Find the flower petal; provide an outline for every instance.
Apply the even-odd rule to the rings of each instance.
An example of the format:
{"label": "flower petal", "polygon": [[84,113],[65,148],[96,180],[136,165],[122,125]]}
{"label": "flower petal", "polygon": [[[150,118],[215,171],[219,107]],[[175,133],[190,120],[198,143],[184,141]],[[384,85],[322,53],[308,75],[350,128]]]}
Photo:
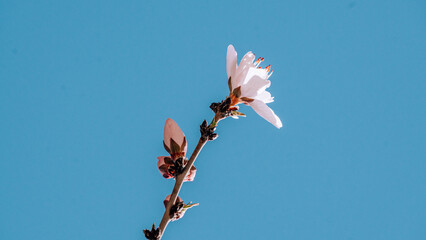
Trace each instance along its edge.
{"label": "flower petal", "polygon": [[266,80],[257,76],[253,76],[250,81],[249,81],[241,87],[241,96],[243,97],[254,98],[259,94],[262,92],[264,92],[266,88],[268,88],[270,85],[271,84],[269,80]]}
{"label": "flower petal", "polygon": [[169,150],[173,150],[171,144],[171,139],[173,139],[180,147],[181,145],[183,150],[180,150],[184,156],[187,150],[187,146],[185,136],[184,134],[175,121],[170,118],[168,118],[165,123],[163,139],[164,143],[169,149]]}
{"label": "flower petal", "polygon": [[262,91],[262,92],[258,94],[255,98],[256,99],[257,99],[265,103],[269,103],[274,101],[274,99],[268,91]]}
{"label": "flower petal", "polygon": [[235,71],[237,66],[237,53],[234,48],[233,45],[229,45],[227,51],[227,55],[226,62],[227,72],[228,78],[232,76],[232,75]]}
{"label": "flower petal", "polygon": [[239,65],[236,70],[231,79],[232,86],[233,90],[236,88],[237,88],[243,84],[244,80],[245,79],[249,69],[250,69],[249,67],[242,65],[244,66]]}
{"label": "flower petal", "polygon": [[240,65],[246,65],[250,67],[254,67],[255,66],[253,62],[255,58],[255,55],[250,51],[246,53],[243,57],[240,63]]}
{"label": "flower petal", "polygon": [[173,177],[173,175],[172,175],[168,172],[168,168],[170,165],[165,162],[166,158],[170,158],[171,157],[161,156],[156,158],[158,159],[157,166],[161,174],[164,178],[168,179]]}
{"label": "flower petal", "polygon": [[268,75],[266,70],[265,69],[261,69],[253,67],[250,67],[247,72],[247,73],[244,78],[242,83],[240,84],[246,84],[254,77],[256,77],[261,78],[266,80],[268,79]]}
{"label": "flower petal", "polygon": [[195,166],[192,166],[190,170],[184,179],[184,183],[186,181],[193,181],[195,177],[196,173],[196,169]]}
{"label": "flower petal", "polygon": [[256,99],[252,102],[248,104],[253,108],[253,109],[256,113],[272,124],[278,128],[280,128],[282,127],[282,123],[281,121],[271,108],[270,108],[262,101]]}
{"label": "flower petal", "polygon": [[255,57],[255,55],[251,52],[247,52],[249,53],[246,53],[241,61],[234,74],[232,74],[232,80],[231,78],[233,88],[237,88],[237,87],[242,85],[245,78],[250,68],[255,68],[253,61]]}

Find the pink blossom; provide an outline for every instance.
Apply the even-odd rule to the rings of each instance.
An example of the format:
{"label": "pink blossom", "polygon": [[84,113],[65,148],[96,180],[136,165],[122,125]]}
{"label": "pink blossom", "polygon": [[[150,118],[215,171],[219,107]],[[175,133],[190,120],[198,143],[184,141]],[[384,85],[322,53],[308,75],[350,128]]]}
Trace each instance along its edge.
{"label": "pink blossom", "polygon": [[[170,167],[174,165],[174,160],[167,156],[159,156],[161,157],[157,157],[158,161],[157,166],[162,176],[167,179],[174,178],[174,170]],[[190,170],[183,180],[184,182],[189,181],[193,181],[195,177],[196,173],[196,169],[193,165]],[[187,165],[188,161],[186,158],[184,161],[184,165]]]}

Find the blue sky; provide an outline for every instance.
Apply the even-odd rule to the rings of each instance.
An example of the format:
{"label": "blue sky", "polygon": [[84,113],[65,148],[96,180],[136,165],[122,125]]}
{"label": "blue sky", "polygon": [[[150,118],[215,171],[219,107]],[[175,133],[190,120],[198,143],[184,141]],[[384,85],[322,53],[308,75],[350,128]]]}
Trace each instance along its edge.
{"label": "blue sky", "polygon": [[2,1],[0,8],[0,239],[143,239],[142,229],[160,221],[164,210],[162,201],[171,191],[174,181],[163,179],[156,168],[156,157],[167,154],[162,146],[163,126],[167,118],[173,118],[186,134],[191,153],[199,137],[199,126],[203,119],[211,120],[210,103],[224,99],[228,93],[225,60],[227,44],[234,45],[240,57],[250,49],[274,69],[270,91],[276,100],[270,105],[285,124],[279,131],[244,105],[241,109],[248,117],[238,120],[228,119],[220,123],[217,140],[207,144],[195,164],[198,169],[195,181],[184,185],[180,196],[186,201],[200,202],[199,206],[189,211],[184,218],[169,225],[163,239],[387,239],[426,239],[425,123],[426,117],[426,5],[424,1],[197,1]]}

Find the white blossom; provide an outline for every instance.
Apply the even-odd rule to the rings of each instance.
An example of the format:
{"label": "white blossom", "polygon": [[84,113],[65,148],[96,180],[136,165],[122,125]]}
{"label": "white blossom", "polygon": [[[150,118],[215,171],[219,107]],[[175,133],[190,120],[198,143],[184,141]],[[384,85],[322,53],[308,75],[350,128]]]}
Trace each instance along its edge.
{"label": "white blossom", "polygon": [[262,68],[258,65],[265,59],[259,58],[255,61],[255,55],[251,52],[246,53],[238,66],[237,63],[237,53],[232,45],[229,45],[227,51],[227,72],[229,80],[228,83],[230,91],[231,106],[234,106],[240,103],[246,104],[252,107],[255,112],[269,122],[278,128],[282,128],[282,122],[274,112],[274,111],[267,106],[267,103],[273,102],[274,100],[270,93],[266,90],[271,84],[269,78],[273,73],[269,64],[266,68]]}

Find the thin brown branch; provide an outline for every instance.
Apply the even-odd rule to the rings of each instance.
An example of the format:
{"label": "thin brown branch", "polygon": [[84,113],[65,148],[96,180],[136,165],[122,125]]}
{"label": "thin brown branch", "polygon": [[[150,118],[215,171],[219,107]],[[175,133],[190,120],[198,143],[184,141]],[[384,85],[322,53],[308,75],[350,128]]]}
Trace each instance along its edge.
{"label": "thin brown branch", "polygon": [[[214,132],[219,121],[227,117],[232,115],[233,112],[229,111],[230,107],[231,99],[228,97],[227,99],[221,102],[211,104],[210,108],[216,113],[210,124],[207,127],[207,123],[205,120],[200,127],[201,136],[196,147],[193,152],[182,173],[176,176],[176,181],[172,193],[168,202],[164,213],[158,229],[154,229],[154,225],[152,231],[159,231],[154,233],[156,239],[161,240],[162,237],[168,224],[171,220],[170,212],[172,207],[175,203],[182,186],[185,178],[188,173],[193,165],[200,152],[206,143],[210,140],[214,140],[218,136]],[[150,230],[144,230],[144,232],[150,233]]]}
{"label": "thin brown branch", "polygon": [[[160,239],[161,239],[168,224],[171,221],[170,212],[171,207],[174,205],[183,184],[185,176],[186,176],[193,165],[200,152],[209,139],[204,136],[201,136],[196,147],[193,152],[183,172],[176,177],[176,181],[169,201],[167,205],[160,224],[159,226],[160,234]],[[217,113],[209,125],[208,128],[214,129],[219,121],[223,118]]]}
{"label": "thin brown branch", "polygon": [[174,204],[177,198],[181,188],[183,184],[183,181],[185,177],[188,173],[190,169],[195,161],[199,153],[207,141],[207,140],[200,139],[195,149],[190,158],[188,163],[183,172],[183,173],[177,176],[175,184],[169,201],[166,207],[163,217],[159,226],[160,232],[160,240],[167,226],[170,221],[170,210],[171,208]]}

